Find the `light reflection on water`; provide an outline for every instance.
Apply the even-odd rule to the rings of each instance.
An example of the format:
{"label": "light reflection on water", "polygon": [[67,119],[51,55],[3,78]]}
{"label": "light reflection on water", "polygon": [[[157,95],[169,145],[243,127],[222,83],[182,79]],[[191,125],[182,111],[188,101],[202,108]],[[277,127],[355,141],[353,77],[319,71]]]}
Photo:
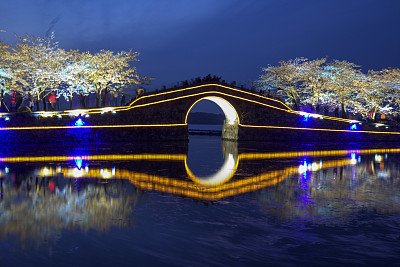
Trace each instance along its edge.
{"label": "light reflection on water", "polygon": [[[256,147],[237,147],[237,143],[223,142],[217,137],[192,137],[187,152],[172,144],[159,149],[161,153],[152,148],[139,151],[134,147],[124,146],[124,150],[106,146],[99,148],[63,148],[52,150],[39,148],[33,153],[3,151],[1,160],[0,243],[0,260],[9,265],[17,265],[33,259],[32,265],[61,263],[85,265],[95,263],[112,265],[117,264],[130,265],[124,261],[118,262],[115,258],[135,258],[136,262],[144,264],[195,265],[213,264],[222,265],[263,264],[308,264],[381,263],[399,258],[400,231],[400,150],[396,149],[319,149],[291,150],[288,144],[280,150],[267,151]],[[87,255],[99,255],[91,262]],[[188,247],[192,248],[188,253],[184,252]]]}

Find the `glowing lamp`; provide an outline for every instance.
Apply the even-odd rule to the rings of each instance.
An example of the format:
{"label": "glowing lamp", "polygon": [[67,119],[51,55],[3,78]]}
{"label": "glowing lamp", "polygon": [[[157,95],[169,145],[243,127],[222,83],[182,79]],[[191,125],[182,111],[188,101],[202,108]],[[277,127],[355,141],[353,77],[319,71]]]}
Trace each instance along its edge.
{"label": "glowing lamp", "polygon": [[300,174],[303,173],[307,171],[307,166],[303,165],[300,165],[298,169],[298,171]]}
{"label": "glowing lamp", "polygon": [[313,171],[317,171],[319,169],[319,165],[318,164],[314,162],[313,164],[312,162],[311,169]]}
{"label": "glowing lamp", "polygon": [[382,160],[382,156],[377,154],[375,154],[375,161],[377,162],[381,162]]}
{"label": "glowing lamp", "polygon": [[47,176],[48,175],[50,174],[50,170],[46,168],[43,168],[43,172],[42,170],[43,175]]}
{"label": "glowing lamp", "polygon": [[80,158],[76,158],[75,161],[77,168],[80,170],[82,166],[82,159]]}
{"label": "glowing lamp", "polygon": [[86,123],[80,118],[79,119],[75,121],[75,126],[82,126]]}
{"label": "glowing lamp", "polygon": [[357,128],[357,124],[352,124],[350,127],[351,130],[356,130]]}
{"label": "glowing lamp", "polygon": [[112,174],[107,170],[104,170],[101,175],[104,177],[102,178],[108,179],[106,178],[111,178]]}
{"label": "glowing lamp", "polygon": [[84,172],[83,174],[83,170],[80,170],[76,168],[75,167],[72,173],[75,178],[79,178],[79,177],[83,176]]}
{"label": "glowing lamp", "polygon": [[303,121],[308,121],[310,118],[311,117],[310,114],[304,114],[303,119]]}

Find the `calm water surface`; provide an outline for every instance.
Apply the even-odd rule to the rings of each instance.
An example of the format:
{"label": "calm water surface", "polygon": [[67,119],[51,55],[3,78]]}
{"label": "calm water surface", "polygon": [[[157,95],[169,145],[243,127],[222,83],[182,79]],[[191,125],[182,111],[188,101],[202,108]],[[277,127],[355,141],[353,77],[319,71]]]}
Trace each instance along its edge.
{"label": "calm water surface", "polygon": [[0,266],[201,266],[332,265],[367,265],[400,264],[400,151],[392,144],[386,145],[348,144],[344,145],[280,144],[240,144],[220,141],[220,137],[206,136],[191,136],[189,144],[126,144],[112,145],[3,147],[1,151],[0,248]]}

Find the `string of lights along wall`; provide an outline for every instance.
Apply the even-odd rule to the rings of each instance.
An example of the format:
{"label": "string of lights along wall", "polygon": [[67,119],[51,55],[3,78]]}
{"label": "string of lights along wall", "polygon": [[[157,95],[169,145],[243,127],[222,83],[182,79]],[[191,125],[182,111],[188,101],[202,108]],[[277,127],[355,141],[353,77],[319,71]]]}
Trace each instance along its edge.
{"label": "string of lights along wall", "polygon": [[193,106],[203,100],[213,101],[221,108],[225,116],[222,134],[222,139],[244,141],[250,140],[281,141],[316,141],[320,140],[337,141],[400,141],[400,129],[394,125],[379,123],[368,123],[360,121],[327,116],[319,114],[293,110],[288,106],[279,100],[261,95],[255,92],[214,83],[148,94],[137,98],[125,106],[59,111],[44,111],[29,113],[0,113],[0,139],[2,143],[63,142],[119,142],[149,140],[188,140],[188,130],[187,117]]}

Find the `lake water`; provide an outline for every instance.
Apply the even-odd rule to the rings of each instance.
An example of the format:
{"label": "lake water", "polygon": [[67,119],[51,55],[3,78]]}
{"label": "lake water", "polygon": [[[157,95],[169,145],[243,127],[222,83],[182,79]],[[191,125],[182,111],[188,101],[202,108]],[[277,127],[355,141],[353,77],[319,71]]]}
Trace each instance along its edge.
{"label": "lake water", "polygon": [[188,127],[189,130],[209,130],[218,131],[222,131],[222,125],[217,125],[199,124],[189,124]]}
{"label": "lake water", "polygon": [[400,257],[400,150],[393,144],[310,144],[288,143],[283,144],[222,142],[219,136],[191,136],[189,145],[172,143],[146,144],[77,145],[73,147],[47,146],[3,147],[0,153],[0,266],[234,266],[382,265],[387,264],[399,265]]}

